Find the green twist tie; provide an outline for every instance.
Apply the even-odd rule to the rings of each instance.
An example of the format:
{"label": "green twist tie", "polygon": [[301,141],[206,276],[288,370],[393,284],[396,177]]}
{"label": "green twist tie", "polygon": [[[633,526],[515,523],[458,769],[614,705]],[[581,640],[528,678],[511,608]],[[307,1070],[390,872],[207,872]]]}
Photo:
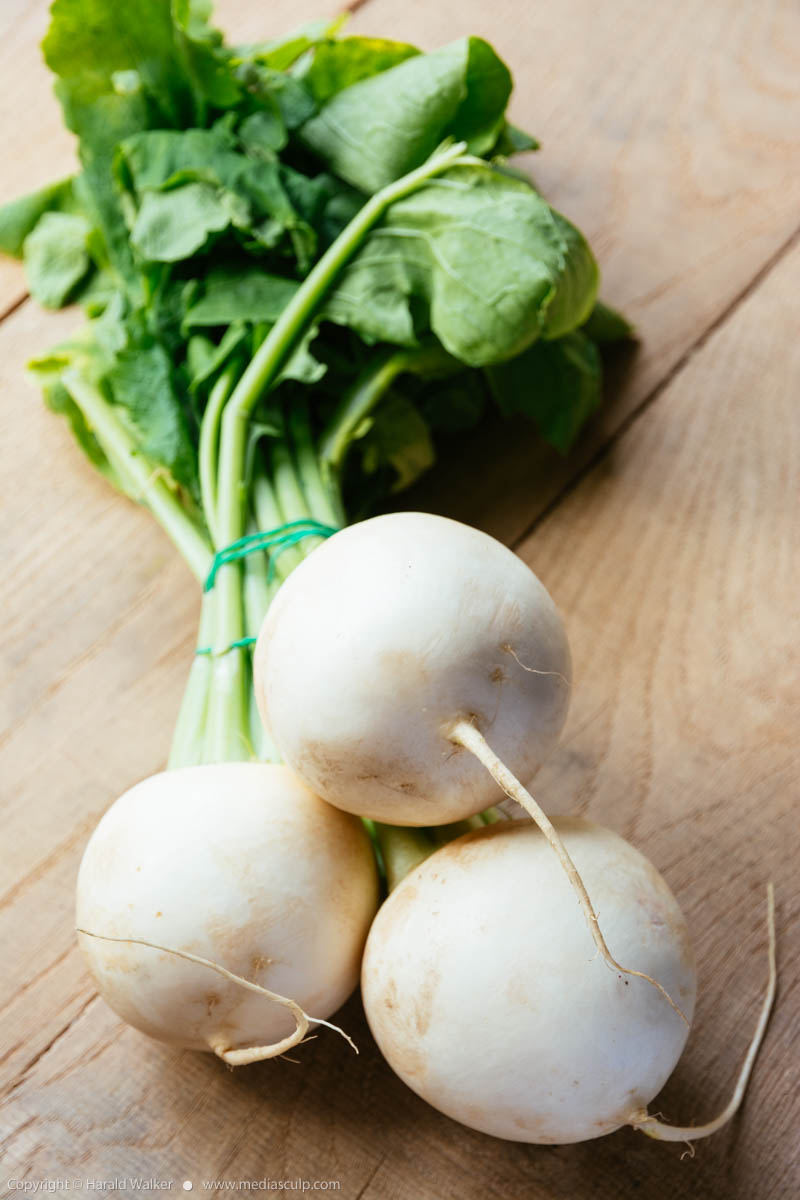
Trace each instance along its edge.
{"label": "green twist tie", "polygon": [[196,649],[195,655],[205,655],[214,656],[223,655],[234,649],[240,648],[244,648],[255,643],[258,639],[252,636],[248,636],[237,640],[231,643],[223,650],[215,653],[212,647],[205,647]]}
{"label": "green twist tie", "polygon": [[[203,591],[208,592],[213,588],[218,571],[226,564],[238,561],[251,553],[265,552],[269,555],[268,582],[274,579],[275,560],[282,551],[310,536],[326,538],[337,532],[337,528],[309,518],[296,520],[270,530],[246,535],[215,553],[210,570],[204,584]],[[235,640],[222,650],[216,651],[211,647],[196,648],[196,655],[221,656],[235,649],[245,648],[255,643],[257,639],[254,635]]]}
{"label": "green twist tie", "polygon": [[209,573],[204,584],[204,592],[208,592],[214,585],[217,574],[221,567],[229,563],[237,561],[254,552],[267,551],[270,561],[268,578],[271,582],[274,575],[274,559],[285,549],[310,536],[316,536],[326,538],[337,532],[336,528],[311,519],[302,519],[293,521],[269,531],[264,531],[246,535],[215,553]]}

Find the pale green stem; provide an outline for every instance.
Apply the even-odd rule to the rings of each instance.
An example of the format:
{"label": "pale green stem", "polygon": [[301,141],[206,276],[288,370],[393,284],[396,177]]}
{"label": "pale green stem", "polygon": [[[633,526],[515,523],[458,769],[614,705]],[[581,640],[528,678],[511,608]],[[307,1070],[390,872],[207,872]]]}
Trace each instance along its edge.
{"label": "pale green stem", "polygon": [[292,405],[289,416],[289,424],[298,475],[313,518],[323,523],[338,528],[345,524],[345,515],[337,484],[332,480],[324,481],[317,451],[314,446],[307,402],[298,402]]}
{"label": "pale green stem", "polygon": [[[217,640],[213,646],[213,676],[206,731],[206,762],[221,762],[247,760],[253,757],[253,747],[250,740],[249,691],[249,648],[232,645],[245,637],[242,582],[243,570],[241,561],[230,564],[218,572],[215,582],[217,613]],[[224,610],[226,620],[220,623],[219,611]]]}
{"label": "pale green stem", "polygon": [[437,342],[414,349],[388,349],[373,355],[368,365],[346,392],[321,436],[319,443],[319,457],[327,475],[337,475],[342,468],[347,451],[358,427],[372,411],[399,374],[407,372],[422,374],[447,373],[447,368],[462,367]]}
{"label": "pale green stem", "polygon": [[279,507],[286,523],[306,518],[309,514],[309,506],[297,474],[291,448],[286,440],[281,440],[275,442],[272,448],[272,481]]}
{"label": "pale green stem", "polygon": [[480,814],[463,820],[439,826],[430,827],[429,834],[437,846],[442,846],[455,839],[476,830],[485,828],[484,822]]}
{"label": "pale green stem", "polygon": [[[209,692],[213,670],[211,658],[208,654],[196,654],[193,660],[175,727],[167,767],[171,769],[191,765],[197,765],[203,761],[203,743]],[[198,648],[206,648],[213,633],[213,612],[214,600],[213,591],[203,595],[198,634]]]}
{"label": "pale green stem", "polygon": [[106,455],[133,497],[147,506],[177,547],[189,567],[198,579],[205,580],[211,565],[212,549],[207,539],[188,514],[162,477],[162,472],[141,454],[132,436],[117,416],[101,392],[76,372],[67,369],[62,376],[62,382],[92,430]]}
{"label": "pale green stem", "polygon": [[[244,558],[244,607],[248,636],[257,636],[271,601],[277,591],[278,583],[268,581],[268,561],[266,553],[255,553]],[[279,762],[279,756],[264,727],[258,712],[252,678],[252,653],[251,649],[248,697],[250,739],[255,757],[260,761]],[[253,519],[249,532],[257,532],[257,527]]]}
{"label": "pale green stem", "polygon": [[220,425],[222,413],[235,379],[235,372],[229,367],[217,380],[211,391],[201,423],[198,457],[201,490],[205,519],[213,540],[219,549],[217,534],[217,510],[218,500],[217,477],[217,457]]}
{"label": "pale green stem", "polygon": [[[371,197],[315,265],[283,311],[242,376],[227,406],[223,421],[223,443],[237,440],[236,424],[239,414],[249,415],[261,395],[273,382],[304,332],[318,305],[338,274],[359,247],[362,241],[392,203],[404,197],[438,174],[460,165],[485,165],[483,161],[463,153],[466,147],[464,143],[457,143],[437,153],[423,165],[377,192]],[[226,423],[231,433],[226,437]]]}
{"label": "pale green stem", "polygon": [[[275,498],[280,516],[278,526],[298,520],[303,520],[309,516],[308,505],[297,476],[291,450],[288,444],[282,440],[273,444],[271,458],[271,475]],[[308,550],[320,541],[316,538],[308,538],[299,543],[281,548],[276,546],[273,559],[275,572],[279,565],[287,575],[302,561]]]}
{"label": "pale green stem", "polygon": [[384,395],[396,377],[404,370],[407,354],[405,350],[389,350],[377,354],[344,395],[320,440],[319,458],[333,474],[340,470],[356,429]]}
{"label": "pale green stem", "polygon": [[[393,202],[414,191],[427,180],[460,163],[480,161],[463,155],[465,144],[458,144],[436,154],[429,162],[373,195],[317,262],[285,308],[242,375],[224,409],[221,426],[219,462],[217,544],[229,545],[240,538],[244,531],[247,490],[245,472],[249,417],[262,395],[271,386],[308,327],[328,289],[374,225]],[[216,670],[209,717],[211,744],[215,756],[239,758],[228,734],[231,716],[241,730],[247,703],[247,663],[241,651],[232,650],[224,657],[225,665],[217,688]],[[225,565],[217,575],[217,644],[220,648],[242,638],[241,570],[237,562]]]}
{"label": "pale green stem", "polygon": [[438,848],[422,829],[406,827],[397,827],[375,822],[373,828],[374,835],[380,848],[385,870],[388,888],[390,892],[399,884],[406,875],[431,855]]}
{"label": "pale green stem", "polygon": [[[265,471],[257,469],[253,485],[252,502],[259,529],[265,531],[275,529],[284,524],[285,520],[277,501],[273,487]],[[272,560],[271,574],[278,581],[282,582],[287,578],[294,566],[302,559],[296,547],[289,547],[281,554],[277,554]]]}

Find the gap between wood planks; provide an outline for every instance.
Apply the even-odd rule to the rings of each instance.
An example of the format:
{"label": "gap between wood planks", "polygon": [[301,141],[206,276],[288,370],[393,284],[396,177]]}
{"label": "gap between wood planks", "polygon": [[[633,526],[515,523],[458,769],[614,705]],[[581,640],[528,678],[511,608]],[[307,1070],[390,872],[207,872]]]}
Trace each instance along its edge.
{"label": "gap between wood planks", "polygon": [[0,313],[0,323],[21,308],[30,297],[29,292],[23,292],[16,300],[12,300],[7,308]]}
{"label": "gap between wood planks", "polygon": [[29,1074],[36,1066],[55,1046],[86,1013],[92,1004],[100,998],[99,993],[94,990],[82,1004],[79,1008],[65,1024],[55,1032],[51,1039],[23,1066],[2,1093],[2,1103],[4,1106],[13,1093],[22,1085]]}

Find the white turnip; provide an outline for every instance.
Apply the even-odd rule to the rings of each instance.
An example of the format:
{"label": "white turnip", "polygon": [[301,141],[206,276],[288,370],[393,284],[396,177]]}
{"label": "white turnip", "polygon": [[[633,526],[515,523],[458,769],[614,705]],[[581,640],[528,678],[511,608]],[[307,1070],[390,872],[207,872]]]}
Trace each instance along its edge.
{"label": "white turnip", "polygon": [[[644,981],[611,970],[593,951],[592,940],[573,903],[568,882],[539,831],[529,822],[503,822],[449,843],[408,874],[379,911],[368,938],[362,970],[362,993],[369,1024],[381,1051],[400,1078],[434,1107],[467,1126],[505,1139],[537,1143],[568,1143],[598,1137],[628,1123],[657,1138],[688,1139],[711,1132],[730,1116],[739,1102],[771,1002],[770,995],[734,1101],[716,1122],[689,1130],[666,1127],[645,1111],[671,1073],[689,1034],[687,1028]],[[663,985],[691,1018],[695,1002],[696,974],[688,930],[673,894],[650,862],[616,834],[580,819],[557,818],[554,825],[602,913],[605,930],[617,953],[637,962]]]}
{"label": "white turnip", "polygon": [[212,1050],[232,1066],[270,1057],[301,1040],[310,1021],[323,1023],[346,999],[357,984],[362,948],[378,902],[377,872],[369,838],[359,821],[319,800],[287,767],[269,764],[231,763],[187,767],[155,775],[127,791],[102,818],[84,853],[77,886],[77,923],[84,957],[104,999],[126,1021],[148,1035],[181,1047]]}
{"label": "white turnip", "polygon": [[439,825],[475,814],[496,800],[496,786],[479,762],[451,739],[458,720],[474,721],[516,775],[528,780],[556,744],[566,716],[570,692],[570,655],[562,622],[548,592],[522,560],[493,538],[461,523],[423,513],[397,513],[368,520],[339,531],[295,569],[269,608],[255,651],[256,692],[264,722],[285,760],[325,799],[347,810],[396,825]]}

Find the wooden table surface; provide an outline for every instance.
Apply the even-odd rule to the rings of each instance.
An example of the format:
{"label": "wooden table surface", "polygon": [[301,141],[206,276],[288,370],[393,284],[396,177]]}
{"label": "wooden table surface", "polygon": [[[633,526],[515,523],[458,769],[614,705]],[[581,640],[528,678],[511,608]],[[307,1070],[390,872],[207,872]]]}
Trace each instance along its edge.
{"label": "wooden table surface", "polygon": [[[500,1142],[464,1129],[430,1109],[392,1076],[371,1041],[356,996],[340,1016],[362,1049],[359,1059],[334,1035],[321,1035],[296,1057],[231,1073],[209,1056],[166,1049],[123,1025],[96,995],[76,949],[71,902],[81,849],[102,812],[128,785],[162,767],[193,644],[198,589],[148,516],[104,487],[23,378],[24,363],[77,320],[73,313],[46,316],[27,298],[19,266],[0,262],[0,370],[3,413],[3,641],[0,1043],[0,1181],[113,1180],[132,1177],[202,1181],[337,1180],[342,1200],[725,1198],[768,1200],[799,1196],[797,823],[800,633],[800,12],[795,0],[605,0],[493,0],[367,0],[351,28],[435,46],[469,31],[490,37],[516,72],[514,116],[544,142],[532,165],[540,187],[588,233],[603,266],[603,294],[636,321],[642,345],[614,371],[607,403],[568,462],[539,450],[529,434],[507,430],[467,442],[419,492],[415,503],[465,519],[506,540],[541,575],[564,613],[576,660],[574,702],[562,746],[536,781],[545,808],[588,815],[619,830],[654,860],[681,901],[695,940],[701,978],[697,1019],[686,1053],[655,1107],[678,1123],[707,1120],[725,1103],[750,1036],[765,980],[764,884],[775,880],[781,981],[777,1007],[740,1117],[689,1157],[629,1131],[574,1147],[536,1147]],[[3,0],[0,16],[1,200],[68,170],[73,154],[36,49],[48,19],[41,0]],[[335,7],[335,0],[224,0],[217,20],[233,37],[260,38]]]}

